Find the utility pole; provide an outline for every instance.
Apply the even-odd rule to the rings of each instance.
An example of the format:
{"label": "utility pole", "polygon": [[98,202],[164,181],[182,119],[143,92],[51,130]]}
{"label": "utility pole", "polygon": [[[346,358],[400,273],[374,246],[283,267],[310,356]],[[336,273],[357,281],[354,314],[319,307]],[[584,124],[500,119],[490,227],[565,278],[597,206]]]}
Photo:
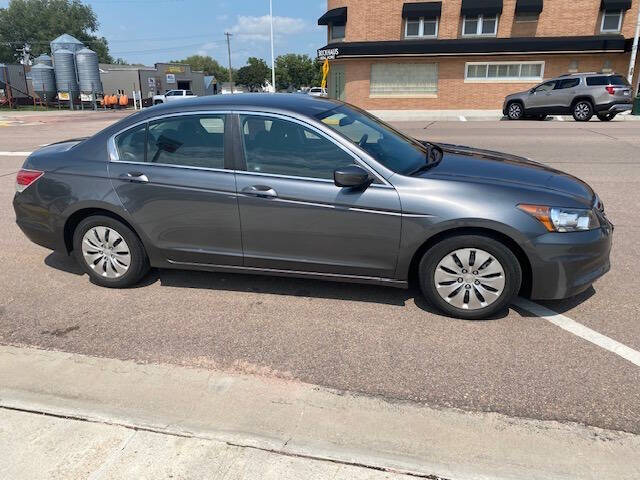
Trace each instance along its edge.
{"label": "utility pole", "polygon": [[[229,79],[230,83],[233,83],[232,69],[231,58],[230,42],[230,38],[232,34],[228,32],[223,33],[226,37],[228,49],[229,69]],[[232,88],[232,94],[233,92],[233,85]]]}
{"label": "utility pole", "polygon": [[[632,84],[635,66],[639,40],[640,32],[640,5],[638,8],[638,13],[636,22],[636,26],[634,40],[632,46],[631,54],[628,73],[628,80],[630,84]],[[639,82],[636,82],[634,93],[637,95],[639,93],[638,88]],[[640,80],[640,71],[638,76]]]}
{"label": "utility pole", "polygon": [[270,0],[270,18],[271,40],[271,54],[272,66],[271,70],[272,76],[272,85],[274,94],[276,90],[275,79],[275,68],[274,51],[274,47],[273,24],[273,17],[272,0]]}

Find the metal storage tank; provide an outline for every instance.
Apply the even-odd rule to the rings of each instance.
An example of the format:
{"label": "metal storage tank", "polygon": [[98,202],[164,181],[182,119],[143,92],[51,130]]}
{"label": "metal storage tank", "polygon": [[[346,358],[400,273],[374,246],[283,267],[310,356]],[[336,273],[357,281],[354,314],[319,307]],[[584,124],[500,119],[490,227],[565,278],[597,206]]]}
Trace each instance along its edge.
{"label": "metal storage tank", "polygon": [[53,99],[56,94],[56,84],[54,71],[54,67],[41,63],[34,65],[31,69],[31,75],[33,88],[37,95],[42,98]]}
{"label": "metal storage tank", "polygon": [[85,47],[84,46],[81,41],[72,36],[68,34],[63,34],[58,37],[50,42],[52,56],[56,51],[61,49],[68,50],[75,53],[77,51]]}
{"label": "metal storage tank", "polygon": [[34,63],[35,65],[42,64],[49,66],[53,66],[52,58],[48,55],[44,54],[41,54],[41,55],[35,58]]}
{"label": "metal storage tank", "polygon": [[54,52],[53,56],[56,82],[57,91],[61,92],[65,92],[69,91],[74,92],[78,92],[79,90],[76,76],[75,61],[75,55],[72,51],[64,49],[59,49]]}
{"label": "metal storage tank", "polygon": [[87,93],[95,92],[100,94],[103,90],[101,81],[97,53],[85,47],[76,52],[76,66],[80,91]]}

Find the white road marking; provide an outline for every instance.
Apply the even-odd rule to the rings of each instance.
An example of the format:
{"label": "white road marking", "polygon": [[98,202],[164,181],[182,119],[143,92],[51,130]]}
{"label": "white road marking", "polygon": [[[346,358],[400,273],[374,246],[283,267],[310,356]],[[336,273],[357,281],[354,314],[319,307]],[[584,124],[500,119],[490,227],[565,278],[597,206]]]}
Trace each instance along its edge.
{"label": "white road marking", "polygon": [[460,121],[466,122],[467,120],[465,116],[460,115],[459,118]]}
{"label": "white road marking", "polygon": [[16,152],[4,151],[0,151],[0,156],[27,156],[31,154],[33,152]]}
{"label": "white road marking", "polygon": [[629,361],[637,366],[640,366],[640,351],[635,350],[617,341],[583,325],[570,318],[553,311],[543,306],[523,298],[519,297],[512,303],[546,320],[561,328],[598,346],[614,353]]}

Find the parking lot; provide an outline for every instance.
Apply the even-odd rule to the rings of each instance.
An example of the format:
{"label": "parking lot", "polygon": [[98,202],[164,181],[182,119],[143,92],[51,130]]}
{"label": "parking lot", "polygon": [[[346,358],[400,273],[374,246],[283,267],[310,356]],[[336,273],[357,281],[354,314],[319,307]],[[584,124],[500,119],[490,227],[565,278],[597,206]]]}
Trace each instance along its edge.
{"label": "parking lot", "polygon": [[[306,280],[165,270],[152,272],[138,288],[111,291],[92,285],[70,258],[46,250],[29,242],[16,226],[11,202],[14,192],[15,173],[29,151],[55,141],[92,134],[127,113],[105,112],[52,113],[4,117],[0,127],[0,343],[29,346],[152,363],[160,362],[273,376],[396,400],[477,411],[493,411],[520,417],[569,421],[640,434],[640,367],[616,354],[575,335],[526,310],[514,308],[488,321],[463,321],[439,316],[416,291]],[[400,122],[395,125],[417,138],[488,148],[526,156],[583,178],[599,193],[615,226],[612,270],[580,297],[542,305],[633,349],[640,350],[640,210],[640,122],[615,120],[610,123],[559,121]]]}

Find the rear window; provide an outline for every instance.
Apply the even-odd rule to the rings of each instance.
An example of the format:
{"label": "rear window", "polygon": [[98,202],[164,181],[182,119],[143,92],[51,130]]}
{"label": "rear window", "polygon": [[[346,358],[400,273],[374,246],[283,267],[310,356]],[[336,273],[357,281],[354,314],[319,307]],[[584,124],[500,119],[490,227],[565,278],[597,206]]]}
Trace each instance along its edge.
{"label": "rear window", "polygon": [[587,77],[586,81],[587,85],[592,86],[608,85],[629,86],[627,79],[620,75],[611,75],[609,76],[605,76]]}

